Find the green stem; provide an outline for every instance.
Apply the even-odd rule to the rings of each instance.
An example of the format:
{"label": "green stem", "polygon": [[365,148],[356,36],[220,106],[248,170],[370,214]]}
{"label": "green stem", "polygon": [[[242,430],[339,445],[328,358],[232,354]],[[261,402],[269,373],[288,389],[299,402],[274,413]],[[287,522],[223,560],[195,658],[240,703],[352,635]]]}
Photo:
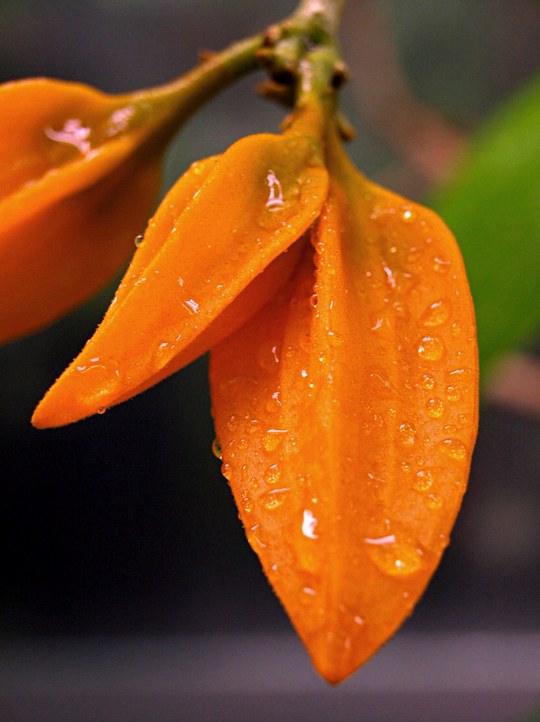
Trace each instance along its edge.
{"label": "green stem", "polygon": [[293,16],[307,20],[317,17],[321,19],[327,32],[332,36],[337,37],[345,0],[301,0],[299,5]]}
{"label": "green stem", "polygon": [[247,74],[257,69],[264,57],[274,78],[279,76],[280,71],[296,81],[295,106],[299,106],[317,97],[327,110],[333,102],[332,85],[336,86],[336,75],[342,65],[337,47],[336,37],[345,0],[301,0],[297,10],[288,18],[273,26],[274,36],[269,32],[259,34],[233,44],[224,50],[210,55],[199,65],[179,78],[167,84],[131,95],[129,101],[138,105],[141,112],[133,119],[134,125],[148,123],[149,119],[162,128],[161,137],[167,139],[192,115],[205,103],[227,86]]}
{"label": "green stem", "polygon": [[257,53],[263,45],[264,35],[260,34],[235,43],[222,51],[211,55],[197,66],[179,78],[167,84],[141,92],[141,97],[152,103],[163,101],[163,103],[176,109],[175,118],[178,123],[185,120],[222,89],[248,73],[258,69]]}

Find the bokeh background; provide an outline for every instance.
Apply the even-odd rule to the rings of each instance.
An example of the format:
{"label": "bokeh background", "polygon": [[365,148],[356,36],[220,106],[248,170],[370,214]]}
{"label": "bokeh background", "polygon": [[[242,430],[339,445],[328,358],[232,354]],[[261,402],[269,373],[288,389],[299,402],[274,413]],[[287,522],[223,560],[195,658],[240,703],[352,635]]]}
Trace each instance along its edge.
{"label": "bokeh background", "polygon": [[[315,677],[245,540],[227,484],[210,450],[213,437],[205,358],[133,401],[66,429],[37,432],[28,424],[35,403],[93,332],[112,296],[114,283],[97,298],[46,330],[0,349],[0,523],[4,534],[0,634],[0,713],[5,722],[55,720],[359,720],[518,720],[540,696],[540,383],[538,339],[529,337],[517,376],[505,374],[486,386],[479,437],[469,490],[450,547],[428,591],[398,637],[367,667],[336,693]],[[540,71],[540,3],[528,0],[349,0],[341,40],[354,77],[344,93],[344,105],[358,133],[349,153],[369,176],[421,201],[451,175],[455,162],[467,153],[470,138],[498,106]],[[47,0],[0,0],[0,81],[36,75],[83,81],[113,93],[159,84],[193,66],[199,49],[223,47],[234,38],[249,35],[294,10],[291,0]],[[275,130],[284,112],[254,94],[252,76],[213,101],[186,125],[170,149],[163,190],[196,158],[219,152],[243,134]],[[540,290],[530,298],[531,313],[539,306]],[[490,214],[490,208],[478,204],[478,214]]]}

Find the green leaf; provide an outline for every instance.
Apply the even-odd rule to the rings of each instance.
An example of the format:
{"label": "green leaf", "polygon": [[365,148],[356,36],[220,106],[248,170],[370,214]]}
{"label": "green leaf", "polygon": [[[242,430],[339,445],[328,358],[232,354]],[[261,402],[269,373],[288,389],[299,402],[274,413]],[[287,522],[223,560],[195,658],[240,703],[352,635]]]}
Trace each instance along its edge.
{"label": "green leaf", "polygon": [[531,339],[540,326],[540,76],[503,105],[478,133],[462,166],[450,184],[436,193],[429,204],[441,215],[454,232],[462,250],[476,306],[481,367],[484,372],[503,354]]}

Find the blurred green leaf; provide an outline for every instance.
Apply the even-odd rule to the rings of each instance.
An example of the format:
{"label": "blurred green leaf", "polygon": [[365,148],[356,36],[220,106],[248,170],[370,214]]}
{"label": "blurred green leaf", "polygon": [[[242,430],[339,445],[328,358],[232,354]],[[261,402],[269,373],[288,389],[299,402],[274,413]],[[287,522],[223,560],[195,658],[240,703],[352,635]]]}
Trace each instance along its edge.
{"label": "blurred green leaf", "polygon": [[429,203],[445,220],[457,237],[464,257],[476,306],[481,367],[484,372],[504,353],[532,338],[540,325],[540,76],[523,90],[504,104],[483,127],[473,141],[471,149],[451,183],[436,193]]}

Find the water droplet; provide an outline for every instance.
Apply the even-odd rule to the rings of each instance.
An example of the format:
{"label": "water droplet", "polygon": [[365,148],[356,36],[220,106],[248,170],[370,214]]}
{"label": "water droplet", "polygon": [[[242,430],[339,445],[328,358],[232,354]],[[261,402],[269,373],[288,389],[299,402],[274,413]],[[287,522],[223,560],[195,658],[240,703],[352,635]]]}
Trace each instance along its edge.
{"label": "water droplet", "polygon": [[246,533],[248,541],[252,547],[257,553],[260,548],[266,548],[267,546],[266,542],[260,537],[259,532],[259,524],[254,524],[246,529]]}
{"label": "water droplet", "polygon": [[425,360],[434,362],[440,360],[444,353],[444,345],[438,338],[426,336],[422,338],[417,348],[418,355]]}
{"label": "water droplet", "polygon": [[102,415],[107,411],[107,407],[102,407],[98,409],[97,413],[101,415]]}
{"label": "water droplet", "polygon": [[431,327],[435,327],[443,325],[448,321],[451,313],[451,307],[448,301],[442,300],[438,300],[431,304],[424,313],[421,320],[424,326]]}
{"label": "water droplet", "polygon": [[318,308],[317,307],[318,299],[318,295],[317,293],[313,293],[310,297],[309,300],[310,306],[314,309]]}
{"label": "water droplet", "polygon": [[252,501],[247,490],[242,488],[241,495],[241,504],[244,512],[249,514],[252,510]]}
{"label": "water droplet", "polygon": [[258,501],[265,509],[271,511],[281,507],[285,500],[289,490],[287,487],[282,489],[276,489],[265,493],[258,497]]}
{"label": "water droplet", "polygon": [[271,452],[275,450],[282,442],[285,435],[287,434],[288,430],[284,429],[276,429],[272,428],[267,430],[266,434],[263,439],[263,445],[267,452]]}
{"label": "water droplet", "polygon": [[60,130],[55,130],[51,127],[47,127],[44,132],[49,139],[62,144],[70,145],[76,148],[81,154],[85,155],[89,153],[91,149],[91,145],[89,139],[91,132],[90,128],[82,125],[80,119],[68,119]]}
{"label": "water droplet", "polygon": [[410,264],[415,264],[421,257],[421,252],[418,248],[414,247],[411,247],[408,252],[406,258],[406,262]]}
{"label": "water droplet", "polygon": [[426,405],[427,409],[427,414],[432,418],[440,418],[444,412],[444,402],[440,398],[436,397],[428,400]]}
{"label": "water droplet", "polygon": [[387,279],[387,281],[391,288],[395,288],[396,284],[396,279],[393,270],[389,267],[385,265],[383,268],[384,271]]}
{"label": "water droplet", "polygon": [[437,257],[433,258],[433,270],[438,273],[442,274],[446,274],[449,270],[451,266],[451,261]]}
{"label": "water droplet", "polygon": [[353,618],[354,623],[360,626],[364,625],[365,623],[365,619],[362,617],[358,615],[354,615]]}
{"label": "water droplet", "polygon": [[318,539],[318,535],[315,533],[315,529],[318,523],[318,521],[310,510],[304,510],[303,514],[302,529],[302,533],[308,538],[313,540]]}
{"label": "water droplet", "polygon": [[212,452],[217,459],[221,460],[222,458],[222,450],[219,442],[217,438],[215,438],[212,444]]}
{"label": "water droplet", "polygon": [[448,456],[456,460],[465,460],[467,456],[467,448],[461,441],[454,439],[448,438],[450,439],[444,439],[439,445],[442,451]]}
{"label": "water droplet", "polygon": [[406,208],[403,212],[402,217],[403,221],[407,223],[411,223],[415,221],[416,219],[416,215],[412,209],[408,208]]}
{"label": "water droplet", "polygon": [[368,537],[364,538],[365,543],[376,546],[379,545],[396,544],[396,538],[394,534],[390,534],[380,537]]}
{"label": "water droplet", "polygon": [[421,550],[410,544],[395,538],[391,533],[385,537],[379,538],[388,540],[383,542],[373,543],[373,539],[369,540],[365,540],[368,545],[369,554],[375,564],[386,574],[393,576],[406,576],[419,570],[423,564],[422,554]]}
{"label": "water droplet", "polygon": [[194,314],[198,313],[199,309],[199,303],[193,299],[188,299],[186,300],[181,302],[181,304],[190,314]]}
{"label": "water droplet", "polygon": [[265,480],[267,484],[276,484],[279,480],[281,476],[281,473],[277,464],[273,464],[266,469]]}
{"label": "water droplet", "polygon": [[134,240],[135,247],[138,248],[141,244],[144,238],[144,234],[140,234],[136,236]]}
{"label": "water droplet", "polygon": [[268,346],[266,345],[262,345],[259,351],[258,356],[259,365],[266,371],[273,372],[280,360],[279,358],[277,345]]}
{"label": "water droplet", "polygon": [[439,509],[443,506],[443,501],[441,496],[434,494],[429,494],[426,499],[426,505],[428,509],[433,510]]}
{"label": "water droplet", "polygon": [[430,490],[433,484],[434,480],[433,474],[430,469],[422,469],[417,472],[416,477],[416,481],[413,486],[413,489],[419,492],[424,493]]}
{"label": "water droplet", "polygon": [[337,346],[342,345],[344,341],[343,337],[339,334],[332,330],[327,330],[327,334],[330,344]]}
{"label": "water droplet", "polygon": [[458,401],[461,397],[461,393],[458,387],[457,386],[449,385],[446,390],[446,395],[448,400],[451,401]]}
{"label": "water droplet", "polygon": [[269,194],[266,203],[266,208],[270,211],[274,212],[282,209],[284,206],[282,187],[280,182],[273,170],[269,170],[267,174],[266,180],[269,190]]}
{"label": "water droplet", "polygon": [[231,480],[232,476],[232,472],[230,464],[226,463],[223,463],[221,467],[221,472],[224,477],[229,481]]}
{"label": "water droplet", "polygon": [[434,377],[428,374],[424,374],[421,379],[421,383],[424,389],[428,390],[432,390],[433,389],[435,384],[435,380]]}
{"label": "water droplet", "polygon": [[459,336],[461,332],[461,326],[459,323],[455,322],[451,325],[450,331],[451,329],[451,334],[455,337]]}
{"label": "water droplet", "polygon": [[406,445],[413,445],[415,442],[416,431],[413,425],[409,423],[402,423],[399,427],[399,440],[401,444]]}
{"label": "water droplet", "polygon": [[[88,377],[88,387],[87,396],[89,401],[95,402],[103,401],[117,390],[121,380],[120,373],[117,362],[112,359],[107,357],[94,356],[86,359],[76,367],[77,372]],[[98,404],[98,408],[102,408],[107,405],[106,403]]]}

